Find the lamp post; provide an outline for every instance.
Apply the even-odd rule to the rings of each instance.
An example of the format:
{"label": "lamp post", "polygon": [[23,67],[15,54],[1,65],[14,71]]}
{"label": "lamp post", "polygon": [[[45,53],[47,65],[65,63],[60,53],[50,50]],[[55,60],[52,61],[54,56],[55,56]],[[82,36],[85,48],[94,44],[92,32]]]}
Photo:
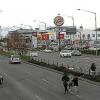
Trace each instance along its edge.
{"label": "lamp post", "polygon": [[[73,25],[73,29],[74,27],[74,17],[72,16],[66,16],[69,17],[72,19]],[[70,42],[71,40],[71,32],[70,34]],[[74,33],[73,35],[73,40],[74,38]]]}
{"label": "lamp post", "polygon": [[[46,23],[44,22],[39,22],[42,23],[45,25],[45,33],[46,31]],[[45,41],[46,45],[46,50],[47,48],[47,41]]]}
{"label": "lamp post", "polygon": [[96,13],[94,12],[83,9],[78,9],[76,10],[80,10],[94,14],[95,18],[95,26],[96,38],[96,57],[97,55],[97,26]]}

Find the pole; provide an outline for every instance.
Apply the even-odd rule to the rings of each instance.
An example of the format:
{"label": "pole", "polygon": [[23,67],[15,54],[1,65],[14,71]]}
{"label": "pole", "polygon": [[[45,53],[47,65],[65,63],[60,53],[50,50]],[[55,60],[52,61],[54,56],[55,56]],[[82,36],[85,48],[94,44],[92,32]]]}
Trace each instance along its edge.
{"label": "pole", "polygon": [[[46,23],[44,22],[39,22],[42,23],[45,25],[45,34],[46,32]],[[47,41],[45,39],[46,48],[47,50]]]}
{"label": "pole", "polygon": [[78,9],[76,10],[80,10],[91,13],[95,15],[95,26],[96,38],[96,57],[98,55],[97,46],[97,26],[96,13],[94,12],[83,9]]}
{"label": "pole", "polygon": [[[73,29],[74,27],[74,17],[72,16],[66,16],[69,17],[72,19],[73,25]],[[70,35],[70,42],[72,38],[71,37],[71,32]],[[74,39],[74,33],[73,35],[73,41]]]}
{"label": "pole", "polygon": [[96,17],[96,13],[94,13],[95,15],[95,25],[96,37],[96,57],[98,55],[97,46],[97,24]]}
{"label": "pole", "polygon": [[59,25],[58,30],[59,42],[59,53],[61,49],[60,46],[60,26]]}

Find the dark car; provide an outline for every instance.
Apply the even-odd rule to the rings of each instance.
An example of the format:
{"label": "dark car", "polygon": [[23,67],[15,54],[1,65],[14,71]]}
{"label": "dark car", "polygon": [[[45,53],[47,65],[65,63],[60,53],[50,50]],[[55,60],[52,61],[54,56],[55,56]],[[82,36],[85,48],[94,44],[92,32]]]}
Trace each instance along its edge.
{"label": "dark car", "polygon": [[4,83],[3,82],[3,76],[0,75],[0,84]]}

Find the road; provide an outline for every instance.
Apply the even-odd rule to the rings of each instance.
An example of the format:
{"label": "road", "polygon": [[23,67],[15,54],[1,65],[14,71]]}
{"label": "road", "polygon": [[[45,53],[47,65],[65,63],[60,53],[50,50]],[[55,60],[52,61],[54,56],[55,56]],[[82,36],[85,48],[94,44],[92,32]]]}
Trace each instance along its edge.
{"label": "road", "polygon": [[8,58],[0,56],[0,74],[2,74],[4,78],[4,82],[3,85],[0,85],[0,100],[81,100],[80,97],[74,95],[68,94],[64,95],[64,89],[61,80],[62,75],[51,71],[49,70],[43,69],[34,65],[24,64],[26,63],[18,64],[8,64]]}
{"label": "road", "polygon": [[90,55],[75,56],[73,56],[70,58],[62,58],[59,56],[59,52],[49,53],[42,52],[38,52],[39,56],[34,58],[37,60],[41,60],[41,58],[43,62],[44,61],[48,63],[49,61],[50,64],[54,64],[53,63],[57,65],[57,62],[59,66],[63,64],[66,68],[68,64],[70,67],[74,67],[76,69],[74,70],[83,71],[85,73],[90,73],[88,72],[92,62],[94,62],[96,64],[97,70],[99,73],[100,71],[100,59],[99,61],[100,57],[100,56]]}

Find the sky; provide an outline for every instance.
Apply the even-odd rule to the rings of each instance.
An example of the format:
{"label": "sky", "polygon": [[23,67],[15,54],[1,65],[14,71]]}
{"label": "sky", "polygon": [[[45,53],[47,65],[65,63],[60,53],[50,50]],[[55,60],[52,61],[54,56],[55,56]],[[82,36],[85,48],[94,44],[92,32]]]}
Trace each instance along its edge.
{"label": "sky", "polygon": [[97,17],[97,27],[100,27],[100,5],[99,0],[0,0],[0,10],[3,12],[0,12],[0,25],[3,26],[20,26],[22,24],[26,25],[30,25],[34,28],[35,27],[44,26],[44,24],[40,22],[45,22],[47,26],[54,26],[54,19],[59,13],[64,19],[64,25],[68,26],[72,26],[73,22],[71,17],[67,17],[70,16],[74,17],[74,22],[77,27],[83,26],[83,28],[95,28],[95,17],[93,13],[89,13],[81,10],[82,11],[76,10],[79,9],[83,9],[95,12],[97,14],[96,19]]}

